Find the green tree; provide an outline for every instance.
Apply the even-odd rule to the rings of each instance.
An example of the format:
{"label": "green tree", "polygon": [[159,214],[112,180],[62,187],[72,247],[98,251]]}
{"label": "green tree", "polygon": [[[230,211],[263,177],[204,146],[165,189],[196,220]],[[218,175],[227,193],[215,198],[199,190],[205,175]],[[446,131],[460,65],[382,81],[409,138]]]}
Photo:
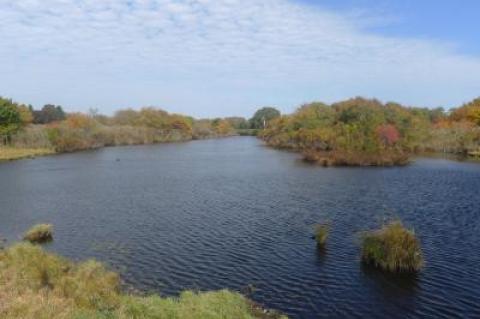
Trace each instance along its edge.
{"label": "green tree", "polygon": [[65,112],[64,112],[62,107],[51,104],[47,104],[39,111],[34,111],[33,114],[34,117],[33,122],[36,124],[46,124],[57,121],[65,120],[66,116]]}
{"label": "green tree", "polygon": [[22,119],[17,104],[8,99],[0,98],[0,136],[4,144],[9,143],[12,135],[20,129],[22,125]]}
{"label": "green tree", "polygon": [[235,129],[248,129],[249,127],[248,121],[245,118],[241,117],[228,117],[224,119],[229,122],[231,126]]}
{"label": "green tree", "polygon": [[264,107],[258,110],[257,110],[253,117],[249,120],[251,129],[257,129],[266,128],[269,121],[270,121],[281,116],[281,113],[276,108],[270,107]]}

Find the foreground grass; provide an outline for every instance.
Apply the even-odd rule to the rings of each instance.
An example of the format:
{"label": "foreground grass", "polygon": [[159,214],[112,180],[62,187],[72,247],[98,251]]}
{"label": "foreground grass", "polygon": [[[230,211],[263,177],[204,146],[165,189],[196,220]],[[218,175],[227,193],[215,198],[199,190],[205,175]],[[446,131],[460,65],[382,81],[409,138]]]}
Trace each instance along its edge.
{"label": "foreground grass", "polygon": [[388,271],[397,272],[412,272],[419,271],[423,266],[423,259],[420,244],[413,231],[406,229],[401,222],[397,221],[384,226],[379,230],[366,233],[363,238],[362,255],[362,260],[367,263]]}
{"label": "foreground grass", "polygon": [[30,158],[38,156],[53,154],[56,152],[52,149],[44,148],[25,148],[5,147],[0,147],[0,161],[7,160],[13,160],[25,158]]}
{"label": "foreground grass", "polygon": [[103,265],[95,261],[76,263],[44,251],[39,247],[25,242],[0,251],[0,318],[45,319],[55,318],[66,319],[106,318],[133,319],[139,318],[174,319],[221,319],[282,318],[275,314],[266,314],[242,295],[225,290],[215,292],[197,293],[188,291],[183,293],[177,298],[164,298],[157,296],[146,297],[123,294],[120,290],[119,276],[115,273],[107,270]]}
{"label": "foreground grass", "polygon": [[50,241],[53,239],[53,225],[49,224],[39,224],[34,226],[25,233],[23,239],[32,243],[41,243],[45,242]]}

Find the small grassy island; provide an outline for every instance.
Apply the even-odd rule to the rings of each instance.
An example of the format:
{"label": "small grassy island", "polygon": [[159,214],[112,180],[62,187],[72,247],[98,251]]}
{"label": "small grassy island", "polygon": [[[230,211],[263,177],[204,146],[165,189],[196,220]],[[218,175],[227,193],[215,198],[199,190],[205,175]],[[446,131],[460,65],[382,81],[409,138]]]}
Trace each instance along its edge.
{"label": "small grassy island", "polygon": [[53,225],[49,224],[39,224],[34,226],[25,233],[23,239],[31,243],[44,243],[53,240]]}
{"label": "small grassy island", "polygon": [[366,264],[370,264],[387,271],[396,272],[415,272],[421,270],[424,264],[420,244],[413,231],[406,229],[401,222],[396,221],[384,226],[379,230],[368,232],[363,236],[362,253],[362,259]]}
{"label": "small grassy island", "polygon": [[50,253],[43,251],[40,247],[27,243],[21,243],[0,251],[0,317],[6,319],[45,319],[49,318],[80,319],[86,318],[145,319],[151,318],[164,319],[222,319],[287,318],[276,313],[265,311],[240,294],[226,290],[201,293],[186,291],[177,298],[163,298],[155,295],[149,296],[138,296],[121,293],[119,275],[108,270],[97,261],[88,261],[81,263],[75,263]]}

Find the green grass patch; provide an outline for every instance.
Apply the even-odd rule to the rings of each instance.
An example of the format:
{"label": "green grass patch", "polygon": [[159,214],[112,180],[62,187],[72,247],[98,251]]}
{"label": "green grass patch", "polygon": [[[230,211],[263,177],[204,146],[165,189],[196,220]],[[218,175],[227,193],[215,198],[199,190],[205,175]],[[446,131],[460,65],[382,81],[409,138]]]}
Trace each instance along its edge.
{"label": "green grass patch", "polygon": [[7,319],[21,318],[26,319],[48,319],[52,318],[69,319],[114,318],[119,319],[226,319],[285,318],[274,312],[267,313],[239,293],[224,290],[204,293],[188,291],[182,293],[179,297],[163,298],[156,295],[148,296],[139,296],[121,293],[119,275],[105,268],[101,263],[92,260],[80,263],[75,263],[51,253],[45,252],[41,247],[26,243],[20,243],[0,251],[0,318]]}
{"label": "green grass patch", "polygon": [[47,242],[53,240],[53,225],[49,224],[39,224],[34,226],[25,233],[23,239],[32,243],[42,243]]}
{"label": "green grass patch", "polygon": [[422,268],[424,263],[420,244],[413,231],[405,228],[400,221],[396,221],[390,223],[375,231],[367,232],[363,235],[362,252],[362,261],[388,271],[395,272],[414,272],[418,271]]}

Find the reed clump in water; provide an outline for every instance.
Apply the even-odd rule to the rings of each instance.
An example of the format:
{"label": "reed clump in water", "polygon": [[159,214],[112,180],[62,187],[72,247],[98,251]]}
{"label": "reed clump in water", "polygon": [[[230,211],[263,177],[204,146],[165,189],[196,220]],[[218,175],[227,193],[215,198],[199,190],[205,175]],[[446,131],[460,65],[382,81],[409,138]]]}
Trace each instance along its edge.
{"label": "reed clump in water", "polygon": [[314,235],[318,247],[323,248],[325,247],[329,234],[330,230],[330,226],[327,224],[316,224],[314,227],[315,234]]}
{"label": "reed clump in water", "polygon": [[386,271],[397,272],[414,272],[418,271],[422,268],[424,263],[420,244],[413,231],[406,229],[400,221],[394,221],[384,226],[380,229],[375,231],[367,232],[363,235],[362,252],[362,259],[364,263],[371,264]]}
{"label": "reed clump in water", "polygon": [[53,225],[49,224],[39,224],[34,226],[25,233],[23,239],[32,243],[44,243],[52,240],[53,238]]}

